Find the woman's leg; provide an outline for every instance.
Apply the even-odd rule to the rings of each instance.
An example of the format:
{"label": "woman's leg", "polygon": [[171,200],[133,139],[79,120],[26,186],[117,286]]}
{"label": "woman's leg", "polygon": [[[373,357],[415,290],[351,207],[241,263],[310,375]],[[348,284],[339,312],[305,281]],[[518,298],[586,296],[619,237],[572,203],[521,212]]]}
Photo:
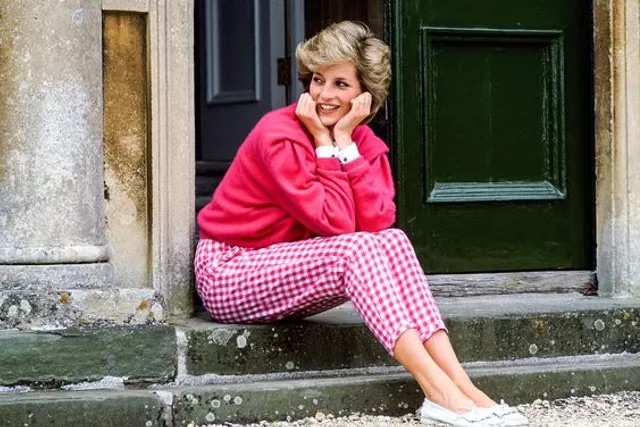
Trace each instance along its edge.
{"label": "woman's leg", "polygon": [[417,381],[426,397],[430,400],[459,414],[467,413],[476,407],[475,403],[464,394],[451,379],[430,356],[421,342],[418,332],[414,329],[410,329],[401,335],[396,344],[394,356],[412,375]]}
{"label": "woman's leg", "polygon": [[423,342],[432,336],[435,332],[447,329],[432,294],[422,267],[419,262],[412,244],[404,232],[398,229],[387,229],[374,234],[385,254],[406,307],[416,326]]}
{"label": "woman's leg", "polygon": [[[346,235],[276,245],[258,250],[247,250],[229,247],[216,249],[211,245],[220,243],[200,243],[196,255],[196,272],[199,292],[208,311],[218,321],[243,323],[276,321],[291,316],[301,317],[311,315],[350,299],[370,329],[387,350],[414,375],[426,394],[437,403],[457,412],[467,412],[473,405],[434,362],[422,345],[422,339],[405,305],[405,299],[399,291],[398,284],[390,268],[387,255],[382,251],[376,238],[371,233],[355,233]],[[433,329],[444,327],[437,312],[427,315],[435,317]],[[422,301],[426,307],[434,304],[430,301]]]}
{"label": "woman's leg", "polygon": [[[353,252],[349,253],[345,274],[346,292],[369,327],[392,355],[413,375],[428,399],[459,414],[469,412],[475,408],[475,403],[461,391],[429,354],[424,346],[422,334],[430,335],[445,327],[429,289],[415,288],[423,292],[413,292],[409,298],[394,272],[387,254],[381,246],[378,237],[368,233],[356,233],[357,239]],[[422,328],[418,328],[411,310],[419,313]]]}
{"label": "woman's leg", "polygon": [[317,238],[301,241],[273,245],[262,249],[252,250],[228,246],[214,241],[200,242],[196,253],[196,275],[199,292],[205,307],[216,320],[223,322],[249,323],[277,321],[289,317],[304,317],[313,315],[350,299],[369,327],[388,352],[392,354],[397,338],[406,330],[416,327],[405,308],[385,255],[381,251],[376,239],[369,233],[352,233],[328,238]]}
{"label": "woman's leg", "polygon": [[439,331],[434,334],[424,343],[424,347],[434,361],[463,393],[471,399],[477,406],[487,408],[497,404],[483,392],[475,386],[459,362],[448,336],[446,332]]}
{"label": "woman's leg", "polygon": [[[448,336],[444,329],[434,330],[434,316],[439,314],[434,302],[432,307],[426,309],[422,304],[416,304],[417,299],[421,303],[425,300],[434,301],[423,270],[418,260],[412,245],[405,233],[398,229],[388,229],[375,234],[386,254],[394,274],[398,281],[407,305],[424,343],[424,347],[434,361],[458,387],[462,391],[480,407],[489,407],[497,404],[484,393],[475,387],[459,362]],[[414,296],[420,295],[419,300]]]}
{"label": "woman's leg", "polygon": [[216,321],[227,323],[266,323],[278,321],[288,317],[303,317],[327,310],[348,301],[341,288],[341,273],[336,263],[337,254],[328,254],[331,250],[323,239],[313,239],[297,242],[279,244],[257,250],[231,246],[211,240],[200,240],[194,262],[198,292],[205,308]]}

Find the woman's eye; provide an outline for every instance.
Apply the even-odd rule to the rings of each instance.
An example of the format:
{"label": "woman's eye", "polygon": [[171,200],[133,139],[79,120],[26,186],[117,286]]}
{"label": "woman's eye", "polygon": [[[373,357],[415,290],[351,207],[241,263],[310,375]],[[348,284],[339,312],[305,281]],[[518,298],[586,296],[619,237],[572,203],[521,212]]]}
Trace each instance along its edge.
{"label": "woman's eye", "polygon": [[318,77],[313,77],[313,79],[312,79],[314,83],[322,83],[322,79]]}
{"label": "woman's eye", "polygon": [[349,86],[344,82],[337,82],[336,85],[337,86],[341,88],[345,88]]}

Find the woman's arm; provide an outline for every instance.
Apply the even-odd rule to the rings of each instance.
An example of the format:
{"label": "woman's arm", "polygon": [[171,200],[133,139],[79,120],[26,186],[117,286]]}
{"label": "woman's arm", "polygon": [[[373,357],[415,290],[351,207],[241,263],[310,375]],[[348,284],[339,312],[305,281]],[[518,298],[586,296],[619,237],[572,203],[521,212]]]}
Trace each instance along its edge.
{"label": "woman's arm", "polygon": [[334,158],[316,158],[313,150],[307,149],[300,144],[287,140],[279,140],[268,144],[262,151],[264,164],[270,178],[273,199],[294,218],[314,233],[321,236],[330,236],[353,232],[356,228],[356,221],[354,197],[347,173],[343,171],[338,160]]}
{"label": "woman's arm", "polygon": [[364,231],[373,232],[388,228],[394,224],[396,216],[396,208],[394,200],[395,193],[392,173],[387,155],[382,153],[369,162],[362,156],[353,161],[342,165],[348,177],[353,194],[355,205],[356,231]]}

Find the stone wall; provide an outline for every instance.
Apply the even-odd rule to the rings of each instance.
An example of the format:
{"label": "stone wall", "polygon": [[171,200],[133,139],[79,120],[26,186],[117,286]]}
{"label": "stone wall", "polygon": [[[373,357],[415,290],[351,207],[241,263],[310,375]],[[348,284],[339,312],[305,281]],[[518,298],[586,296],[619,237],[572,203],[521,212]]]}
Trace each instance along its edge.
{"label": "stone wall", "polygon": [[18,0],[0,4],[0,328],[62,326],[92,322],[133,323],[162,321],[166,315],[188,316],[192,309],[193,289],[191,267],[194,226],[193,54],[192,4],[185,0],[172,1]]}

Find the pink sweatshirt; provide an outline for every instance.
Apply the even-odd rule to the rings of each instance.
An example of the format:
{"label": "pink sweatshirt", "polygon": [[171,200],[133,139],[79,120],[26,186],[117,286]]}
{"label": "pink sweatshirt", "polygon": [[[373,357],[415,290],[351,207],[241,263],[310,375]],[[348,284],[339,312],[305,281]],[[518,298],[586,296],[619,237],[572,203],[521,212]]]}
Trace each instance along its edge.
{"label": "pink sweatshirt", "polygon": [[343,165],[335,158],[316,158],[313,140],[295,115],[296,104],[267,113],[258,123],[241,146],[229,170],[216,190],[210,203],[201,210],[198,216],[201,238],[212,239],[235,246],[259,248],[277,243],[295,241],[318,236],[331,236],[359,231],[377,231],[388,228],[395,222],[394,185],[387,154],[389,148],[364,124],[354,130],[352,137],[361,154],[360,158]]}

